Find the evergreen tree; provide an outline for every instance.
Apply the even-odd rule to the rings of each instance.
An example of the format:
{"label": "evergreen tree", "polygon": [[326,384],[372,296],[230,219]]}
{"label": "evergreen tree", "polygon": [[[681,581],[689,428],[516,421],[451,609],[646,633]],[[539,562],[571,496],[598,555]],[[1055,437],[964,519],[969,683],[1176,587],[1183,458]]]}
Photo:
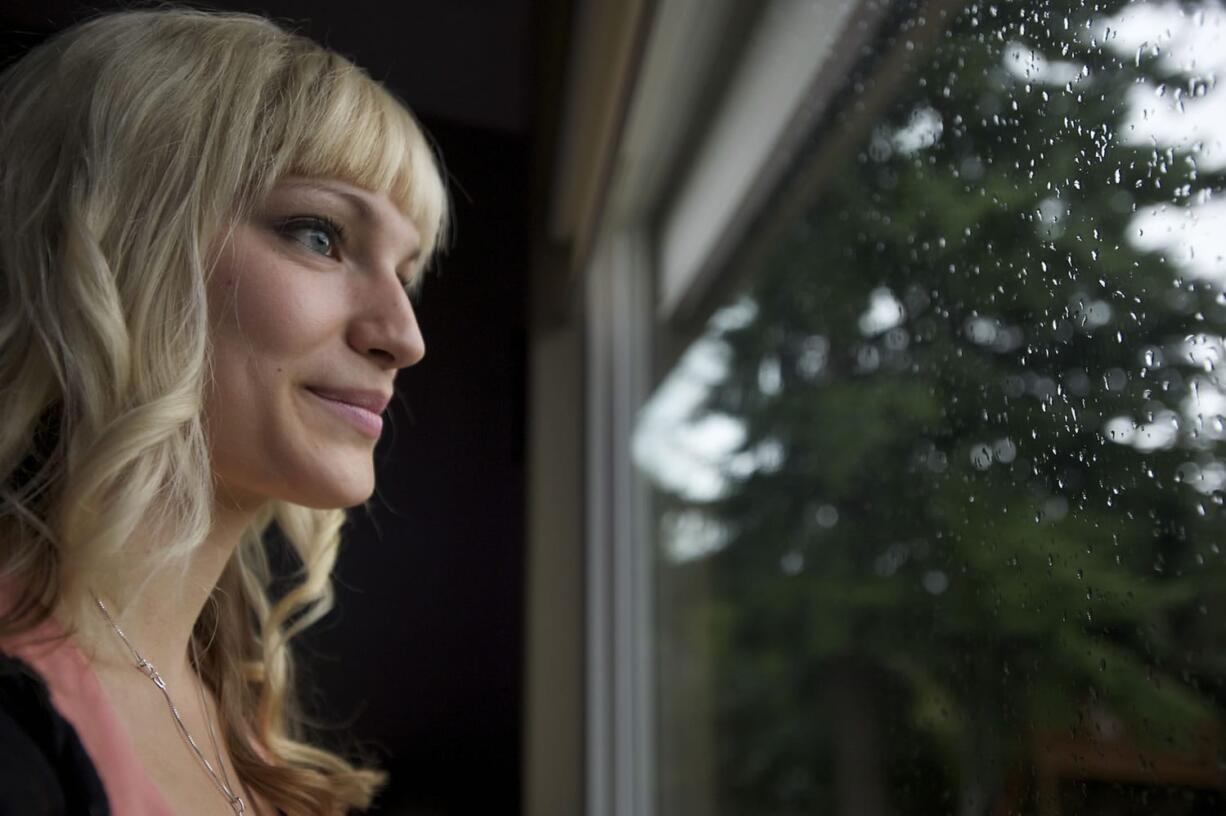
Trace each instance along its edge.
{"label": "evergreen tree", "polygon": [[[1171,260],[1132,241],[1137,214],[1157,204],[1188,207],[1223,188],[1223,174],[1196,168],[1197,154],[1128,141],[1129,92],[1139,85],[1177,89],[1190,101],[1213,92],[1204,79],[1176,71],[1152,49],[1120,54],[1103,27],[1126,3],[971,3],[958,12],[933,48],[916,50],[912,76],[877,78],[866,61],[816,144],[826,144],[855,124],[855,101],[887,81],[898,84],[887,116],[865,133],[794,224],[781,232],[734,311],[745,319],[713,321],[708,337],[727,353],[728,374],[712,388],[698,416],[733,416],[745,427],[745,443],[726,469],[727,490],[711,502],[661,494],[664,517],[699,513],[724,531],[719,551],[686,563],[661,562],[665,587],[701,579],[709,590],[689,600],[664,632],[664,650],[683,655],[705,650],[710,660],[716,800],[725,813],[988,813],[1011,771],[1027,761],[1028,735],[1119,720],[1144,753],[1192,751],[1221,712],[1226,576],[1218,543],[1226,537],[1221,491],[1223,420],[1207,411],[1223,384],[1211,361],[1226,317],[1219,286],[1182,276]],[[898,20],[873,53],[904,46],[915,7],[897,3]]]}

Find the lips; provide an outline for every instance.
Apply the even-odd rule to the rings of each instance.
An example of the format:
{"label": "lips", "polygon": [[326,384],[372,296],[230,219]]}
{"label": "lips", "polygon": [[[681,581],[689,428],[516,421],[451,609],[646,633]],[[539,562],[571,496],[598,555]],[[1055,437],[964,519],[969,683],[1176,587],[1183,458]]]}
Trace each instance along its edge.
{"label": "lips", "polygon": [[343,420],[363,435],[371,439],[378,439],[382,431],[383,421],[380,414],[390,400],[390,396],[382,392],[344,389],[307,387],[306,390],[313,395],[320,406],[337,418]]}
{"label": "lips", "polygon": [[376,414],[381,414],[385,409],[391,398],[391,394],[380,391],[370,390],[335,388],[323,386],[307,386],[307,390],[326,399],[360,408]]}

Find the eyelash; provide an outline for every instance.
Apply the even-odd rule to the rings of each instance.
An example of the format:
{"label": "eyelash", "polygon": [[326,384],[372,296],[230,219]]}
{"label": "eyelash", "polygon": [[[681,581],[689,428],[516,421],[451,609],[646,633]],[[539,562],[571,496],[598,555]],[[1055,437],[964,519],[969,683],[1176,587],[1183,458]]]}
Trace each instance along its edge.
{"label": "eyelash", "polygon": [[[292,240],[292,233],[305,229],[314,229],[327,234],[333,250],[338,249],[344,238],[344,227],[328,217],[319,215],[299,215],[284,219],[277,224],[278,230]],[[310,249],[308,245],[302,241],[297,242]]]}
{"label": "eyelash", "polygon": [[[314,229],[327,233],[333,250],[337,250],[344,241],[345,231],[343,226],[329,217],[321,215],[301,215],[287,218],[278,223],[278,229],[288,237],[289,233],[302,229]],[[413,280],[401,280],[402,287],[412,303],[416,304],[420,297],[420,290]]]}

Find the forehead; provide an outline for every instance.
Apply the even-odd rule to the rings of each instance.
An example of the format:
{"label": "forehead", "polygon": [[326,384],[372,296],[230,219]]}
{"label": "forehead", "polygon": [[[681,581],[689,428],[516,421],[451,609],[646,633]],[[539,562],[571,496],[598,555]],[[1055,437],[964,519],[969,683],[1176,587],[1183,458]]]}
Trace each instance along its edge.
{"label": "forehead", "polygon": [[417,253],[421,244],[421,234],[419,228],[408,215],[398,208],[385,193],[368,190],[342,180],[299,177],[288,177],[279,181],[270,192],[266,202],[268,206],[293,205],[305,206],[321,204],[339,208],[347,214],[347,220],[360,222],[360,226],[376,231],[385,239],[403,248],[406,254]]}

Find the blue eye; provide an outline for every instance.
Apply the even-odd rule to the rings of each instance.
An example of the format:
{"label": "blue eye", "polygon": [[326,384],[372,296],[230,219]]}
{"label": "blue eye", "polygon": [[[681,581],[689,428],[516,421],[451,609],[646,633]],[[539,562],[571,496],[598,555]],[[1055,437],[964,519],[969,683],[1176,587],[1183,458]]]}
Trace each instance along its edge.
{"label": "blue eye", "polygon": [[341,227],[329,219],[316,216],[294,217],[281,222],[279,226],[282,233],[301,244],[310,251],[325,256],[333,256],[338,248],[342,231]]}
{"label": "blue eye", "polygon": [[323,230],[316,228],[305,228],[300,231],[305,237],[300,239],[302,243],[310,249],[320,254],[331,254],[332,244],[331,237]]}

